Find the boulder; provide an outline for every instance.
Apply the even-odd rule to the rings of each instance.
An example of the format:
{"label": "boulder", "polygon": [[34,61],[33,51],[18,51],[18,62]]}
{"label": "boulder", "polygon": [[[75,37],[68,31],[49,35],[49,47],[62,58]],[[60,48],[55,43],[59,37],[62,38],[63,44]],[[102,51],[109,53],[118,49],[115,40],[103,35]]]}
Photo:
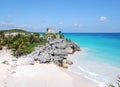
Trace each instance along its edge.
{"label": "boulder", "polygon": [[39,51],[35,51],[28,55],[28,58],[33,58],[31,59],[37,60],[39,55],[40,55],[40,52]]}
{"label": "boulder", "polygon": [[59,66],[62,66],[63,62],[63,58],[62,58],[59,56],[54,56],[53,58],[53,62]]}
{"label": "boulder", "polygon": [[34,59],[32,58],[25,58],[23,62],[24,65],[34,65]]}
{"label": "boulder", "polygon": [[69,54],[63,49],[55,49],[53,52],[54,55],[57,56],[67,56]]}
{"label": "boulder", "polygon": [[46,52],[41,53],[38,57],[38,61],[41,63],[47,63],[51,62],[51,55],[50,55]]}
{"label": "boulder", "polygon": [[71,65],[73,64],[73,62],[69,60],[68,61],[67,59],[66,64]]}
{"label": "boulder", "polygon": [[68,59],[63,59],[63,63],[65,64],[67,60]]}
{"label": "boulder", "polygon": [[75,51],[80,51],[80,47],[75,43],[68,41],[66,41],[67,47],[71,47],[75,53]]}
{"label": "boulder", "polygon": [[73,46],[72,42],[68,41],[66,41],[67,48],[68,47],[72,47]]}
{"label": "boulder", "polygon": [[62,67],[66,69],[69,67],[65,64],[63,64]]}
{"label": "boulder", "polygon": [[52,55],[53,54],[53,50],[46,50],[48,54]]}
{"label": "boulder", "polygon": [[62,43],[64,39],[54,39],[53,41],[49,42],[50,45]]}
{"label": "boulder", "polygon": [[44,47],[41,47],[37,50],[40,52],[44,52]]}
{"label": "boulder", "polygon": [[72,54],[73,53],[73,49],[71,47],[67,47],[66,49],[65,47],[65,51],[69,54]]}
{"label": "boulder", "polygon": [[49,42],[53,41],[53,38],[51,37],[47,37],[47,41]]}
{"label": "boulder", "polygon": [[10,65],[8,61],[6,60],[2,62],[3,64]]}
{"label": "boulder", "polygon": [[80,51],[80,48],[77,44],[73,43],[72,49],[73,47],[74,51]]}
{"label": "boulder", "polygon": [[66,43],[56,43],[58,44],[53,44],[54,47],[60,49],[65,49],[66,47]]}

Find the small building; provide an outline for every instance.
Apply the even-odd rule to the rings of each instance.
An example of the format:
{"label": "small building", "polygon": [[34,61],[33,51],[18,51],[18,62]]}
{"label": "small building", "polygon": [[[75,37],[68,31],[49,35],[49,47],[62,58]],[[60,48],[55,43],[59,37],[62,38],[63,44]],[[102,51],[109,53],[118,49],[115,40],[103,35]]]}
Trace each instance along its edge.
{"label": "small building", "polygon": [[47,32],[45,33],[56,33],[54,29],[52,28],[47,28]]}

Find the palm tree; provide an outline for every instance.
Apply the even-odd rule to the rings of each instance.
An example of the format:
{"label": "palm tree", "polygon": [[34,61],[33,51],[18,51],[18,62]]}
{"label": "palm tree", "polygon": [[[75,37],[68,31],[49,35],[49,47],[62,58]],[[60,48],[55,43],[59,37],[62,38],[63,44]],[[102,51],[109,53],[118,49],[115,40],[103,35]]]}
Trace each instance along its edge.
{"label": "palm tree", "polygon": [[7,37],[6,37],[4,41],[8,49],[10,49],[12,44],[13,44],[13,37],[11,36]]}
{"label": "palm tree", "polygon": [[0,37],[3,41],[5,37],[5,36],[4,32],[0,32]]}
{"label": "palm tree", "polygon": [[13,42],[12,46],[13,50],[13,55],[19,57],[21,55],[26,53],[26,52],[25,48],[26,50],[28,43],[29,45],[27,38],[25,36],[21,35],[17,35],[14,39],[17,37],[17,39]]}
{"label": "palm tree", "polygon": [[30,43],[33,44],[34,42],[34,37],[31,33],[28,38]]}

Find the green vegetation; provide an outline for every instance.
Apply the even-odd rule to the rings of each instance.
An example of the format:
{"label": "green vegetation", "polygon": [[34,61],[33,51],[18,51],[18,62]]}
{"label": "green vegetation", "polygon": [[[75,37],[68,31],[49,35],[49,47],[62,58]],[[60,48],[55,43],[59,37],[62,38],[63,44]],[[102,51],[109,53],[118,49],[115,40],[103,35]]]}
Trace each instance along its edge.
{"label": "green vegetation", "polygon": [[2,46],[0,44],[0,50],[2,50]]}
{"label": "green vegetation", "polygon": [[114,85],[110,84],[109,83],[108,87],[116,87]]}
{"label": "green vegetation", "polygon": [[27,37],[23,35],[19,34],[14,37],[13,38],[11,47],[13,52],[13,55],[19,57],[21,55],[23,55],[31,52],[33,50],[29,49],[28,45],[30,44]]}
{"label": "green vegetation", "polygon": [[113,84],[108,84],[108,87],[120,87],[120,77],[118,76],[117,82],[117,86],[111,85]]}
{"label": "green vegetation", "polygon": [[0,34],[2,33],[11,32],[9,33],[15,32],[28,33],[30,33],[26,31],[21,29],[11,29],[9,30],[0,30]]}
{"label": "green vegetation", "polygon": [[64,38],[64,34],[60,31],[58,33],[60,36],[60,38]]}
{"label": "green vegetation", "polygon": [[55,39],[57,34],[57,33],[43,33],[43,38],[53,37],[51,38]]}
{"label": "green vegetation", "polygon": [[57,33],[43,33],[43,36],[44,38],[51,37],[54,39],[58,37],[56,36],[59,35],[59,37],[63,39],[64,37],[63,33],[60,31]]}
{"label": "green vegetation", "polygon": [[38,33],[33,33],[28,36],[29,40],[29,41],[31,44],[35,43],[39,43],[40,41],[39,42],[40,34]]}
{"label": "green vegetation", "polygon": [[6,61],[1,62],[4,64],[5,64],[8,62]]}
{"label": "green vegetation", "polygon": [[[59,33],[44,33],[42,37],[40,37],[40,34],[36,32],[30,32],[32,33],[23,30],[17,29],[14,29],[10,30],[1,30],[0,33],[0,49],[1,51],[3,47],[7,47],[7,49],[11,49],[12,51],[14,56],[18,57],[22,55],[25,55],[30,53],[35,50],[33,49],[39,45],[45,45],[47,42],[47,38],[50,37],[54,39],[58,37],[57,36],[58,34],[60,38],[64,38],[64,36],[60,30]],[[6,33],[10,33],[10,35],[6,35]],[[15,35],[13,34],[16,33]]]}
{"label": "green vegetation", "polygon": [[[14,29],[12,30],[1,30],[0,33],[0,49],[1,51],[3,46],[4,48],[4,46],[8,48],[6,49],[11,49],[13,51],[13,55],[17,57],[19,57],[19,56],[31,53],[31,52],[35,50],[33,49],[39,45],[46,45],[44,44],[48,41],[47,40],[39,36],[41,35],[38,33],[30,33],[26,31],[18,29]],[[12,35],[7,36],[4,35],[7,33],[12,33],[10,34]],[[16,32],[19,34],[13,35],[12,34],[13,33],[15,33]]]}
{"label": "green vegetation", "polygon": [[66,41],[72,42],[71,39],[66,38]]}
{"label": "green vegetation", "polygon": [[42,37],[39,38],[40,43],[38,44],[42,45],[46,45],[44,44],[47,43],[47,39]]}

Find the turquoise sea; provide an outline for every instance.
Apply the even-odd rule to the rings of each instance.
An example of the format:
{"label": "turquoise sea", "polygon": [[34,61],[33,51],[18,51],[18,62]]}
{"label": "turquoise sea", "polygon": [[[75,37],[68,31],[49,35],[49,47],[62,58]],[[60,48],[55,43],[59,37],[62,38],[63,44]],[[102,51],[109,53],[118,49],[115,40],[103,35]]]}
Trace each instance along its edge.
{"label": "turquoise sea", "polygon": [[116,84],[116,80],[118,75],[120,75],[120,33],[64,33],[65,37],[68,38],[73,41],[80,46],[81,50],[81,51],[76,53],[74,57],[72,59],[74,63],[72,67],[71,65],[70,71],[71,71],[79,75],[82,75],[89,79],[94,81],[100,84],[101,87],[105,84],[111,83]]}

